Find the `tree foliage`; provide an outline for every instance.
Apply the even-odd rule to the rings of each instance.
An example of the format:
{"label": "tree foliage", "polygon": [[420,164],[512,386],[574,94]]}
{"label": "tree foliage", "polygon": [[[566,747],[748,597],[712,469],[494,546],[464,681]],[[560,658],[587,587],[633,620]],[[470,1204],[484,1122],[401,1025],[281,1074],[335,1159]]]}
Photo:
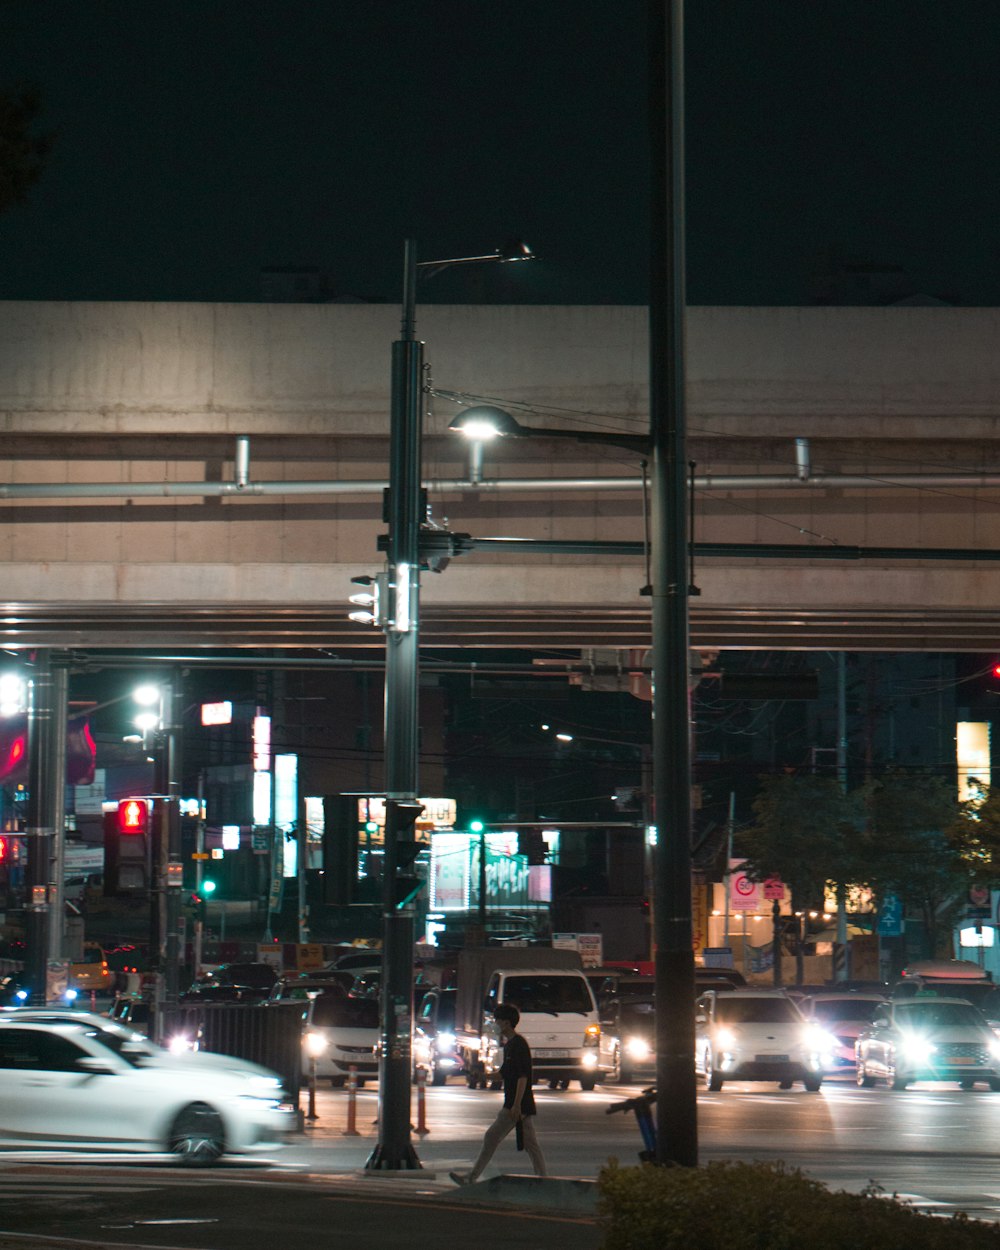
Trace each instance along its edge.
{"label": "tree foliage", "polygon": [[25,200],[29,190],[39,179],[53,142],[52,135],[35,133],[35,126],[41,107],[39,94],[32,86],[22,85],[0,90],[0,213]]}
{"label": "tree foliage", "polygon": [[753,805],[755,822],[741,834],[739,843],[748,860],[748,868],[759,880],[776,875],[790,888],[795,908],[821,906],[827,882],[842,885],[860,880],[865,859],[864,808],[856,795],[846,794],[835,779],[809,774],[763,777],[761,790]]}
{"label": "tree foliage", "polygon": [[929,956],[936,953],[939,934],[949,929],[955,908],[970,875],[958,852],[952,831],[961,810],[952,784],[932,774],[895,771],[888,773],[864,789],[871,837],[868,882],[879,900],[892,892],[900,897],[908,911],[917,913],[922,920]]}
{"label": "tree foliage", "polygon": [[982,884],[994,887],[1000,886],[1000,789],[987,790],[984,798],[961,803],[948,829],[951,846],[962,869],[967,873],[970,883]]}

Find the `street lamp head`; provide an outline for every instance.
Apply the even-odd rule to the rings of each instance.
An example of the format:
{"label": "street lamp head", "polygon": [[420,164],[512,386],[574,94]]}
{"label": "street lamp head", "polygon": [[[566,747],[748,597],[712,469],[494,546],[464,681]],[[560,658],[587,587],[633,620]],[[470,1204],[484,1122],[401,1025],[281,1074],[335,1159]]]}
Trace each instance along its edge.
{"label": "street lamp head", "polygon": [[504,410],[488,405],[480,405],[465,410],[454,417],[448,427],[450,431],[459,432],[474,441],[488,441],[496,437],[523,436],[530,434],[529,430],[521,426],[512,415]]}
{"label": "street lamp head", "polygon": [[536,256],[532,249],[525,241],[518,239],[513,239],[507,241],[502,247],[497,249],[497,258],[500,263],[508,263],[535,260]]}

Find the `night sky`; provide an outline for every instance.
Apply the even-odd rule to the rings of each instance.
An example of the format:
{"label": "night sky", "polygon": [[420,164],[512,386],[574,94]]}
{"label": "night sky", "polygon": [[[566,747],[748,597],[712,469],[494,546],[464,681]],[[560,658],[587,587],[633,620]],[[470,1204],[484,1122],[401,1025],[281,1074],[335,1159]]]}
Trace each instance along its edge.
{"label": "night sky", "polygon": [[[645,4],[638,0],[89,0],[12,0],[0,5],[0,83],[33,80],[44,94],[43,127],[57,139],[47,172],[26,203],[0,219],[0,299],[256,300],[264,266],[317,266],[329,275],[334,294],[398,299],[403,238],[414,235],[424,259],[484,252],[519,234],[544,258],[538,265],[445,274],[422,290],[421,299],[499,302],[642,302],[646,301],[647,191]],[[689,301],[708,304],[854,302],[822,277],[847,263],[896,270],[893,294],[922,293],[965,304],[1000,304],[998,251],[1000,3],[982,0],[689,0],[687,46]]]}

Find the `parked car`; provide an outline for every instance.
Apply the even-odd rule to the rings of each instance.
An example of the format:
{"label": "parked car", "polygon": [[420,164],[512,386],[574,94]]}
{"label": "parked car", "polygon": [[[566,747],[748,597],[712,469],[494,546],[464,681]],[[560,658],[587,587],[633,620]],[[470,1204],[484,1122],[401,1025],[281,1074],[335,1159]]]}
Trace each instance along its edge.
{"label": "parked car", "polygon": [[733,985],[743,987],[747,984],[744,975],[735,968],[695,966],[695,979],[703,982],[718,981],[726,982]]}
{"label": "parked car", "polygon": [[856,1045],[856,1081],[859,1086],[870,1087],[882,1078],[891,1089],[901,1090],[916,1080],[956,1080],[963,1089],[970,1089],[978,1082],[986,1082],[991,1090],[1000,1091],[1000,1041],[978,1009],[964,999],[939,997],[913,998],[890,1001],[876,1014],[870,1025],[859,1035]]}
{"label": "parked car", "polygon": [[136,1038],[135,1048],[125,1040],[117,1049],[108,1044],[100,1028],[79,1017],[71,1021],[33,1019],[28,1012],[0,1016],[0,1146],[21,1150],[70,1149],[86,1153],[107,1152],[169,1153],[182,1165],[201,1166],[215,1163],[224,1152],[240,1153],[274,1149],[295,1126],[294,1111],[281,1105],[281,1082],[274,1074],[251,1077],[180,1059],[149,1060],[147,1044]]}
{"label": "parked car", "polygon": [[799,1006],[807,1020],[816,1024],[828,1032],[834,1039],[836,1046],[829,1054],[828,1074],[843,1072],[854,1072],[856,1065],[856,1042],[861,1031],[870,1024],[876,1013],[887,1001],[884,995],[876,991],[846,992],[829,991],[810,995]]}
{"label": "parked car", "polygon": [[80,991],[107,993],[113,991],[115,984],[115,975],[111,970],[103,947],[93,943],[86,943],[83,948],[81,958],[70,963],[68,980],[70,987]]}
{"label": "parked car", "polygon": [[151,1003],[140,995],[118,994],[108,1012],[108,1019],[120,1025],[147,1035],[151,1019]]}
{"label": "parked car", "polygon": [[638,1078],[655,1078],[656,1062],[656,1026],[654,997],[650,994],[644,997],[631,997],[610,1000],[601,1015],[600,1047],[603,1066],[609,1070],[608,1080],[629,1083]]}
{"label": "parked car", "polygon": [[426,1069],[433,1084],[438,1086],[446,1084],[448,1076],[464,1073],[464,1065],[457,1047],[455,1021],[457,988],[432,988],[424,994],[416,1013],[413,1042],[414,1067]]}
{"label": "parked car", "polygon": [[785,1090],[800,1080],[809,1092],[819,1091],[834,1042],[830,1036],[805,1020],[796,1005],[781,991],[739,989],[725,992],[710,990],[696,1001],[695,1066],[711,1090],[721,1090],[726,1080],[775,1081]]}
{"label": "parked car", "polygon": [[231,1001],[236,1002],[266,1000],[278,978],[278,971],[270,964],[249,962],[225,964],[199,977],[187,991],[179,996],[182,1003]]}

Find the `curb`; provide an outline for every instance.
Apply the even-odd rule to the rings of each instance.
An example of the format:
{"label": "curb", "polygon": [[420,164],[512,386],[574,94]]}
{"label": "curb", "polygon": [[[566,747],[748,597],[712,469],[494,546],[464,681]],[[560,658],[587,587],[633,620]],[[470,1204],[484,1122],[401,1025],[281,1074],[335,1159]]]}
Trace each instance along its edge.
{"label": "curb", "polygon": [[573,1213],[592,1217],[596,1215],[598,1194],[596,1181],[570,1177],[540,1177],[529,1174],[502,1174],[470,1185],[458,1187],[448,1195],[450,1201],[473,1205],[502,1206],[556,1210],[562,1213]]}

